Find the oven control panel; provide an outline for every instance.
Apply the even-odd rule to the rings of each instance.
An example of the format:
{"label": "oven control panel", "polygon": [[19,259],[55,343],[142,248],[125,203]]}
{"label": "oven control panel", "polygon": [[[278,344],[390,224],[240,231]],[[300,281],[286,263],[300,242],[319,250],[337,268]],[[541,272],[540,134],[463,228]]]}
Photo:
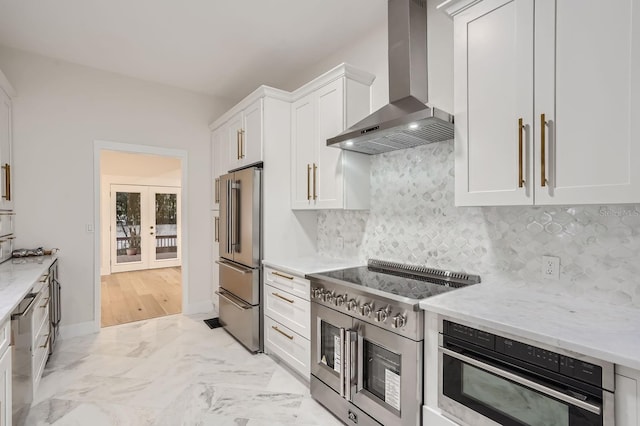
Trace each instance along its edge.
{"label": "oven control panel", "polygon": [[368,294],[362,294],[353,290],[322,284],[312,283],[310,293],[311,301],[344,313],[356,319],[372,324],[418,341],[423,339],[423,314],[422,310],[414,311],[411,306],[403,306],[398,302]]}

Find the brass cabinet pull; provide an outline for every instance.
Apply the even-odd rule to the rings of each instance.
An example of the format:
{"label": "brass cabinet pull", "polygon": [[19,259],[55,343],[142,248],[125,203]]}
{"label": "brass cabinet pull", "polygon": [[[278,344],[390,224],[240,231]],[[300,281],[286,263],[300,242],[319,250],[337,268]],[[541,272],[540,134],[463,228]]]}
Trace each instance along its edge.
{"label": "brass cabinet pull", "polygon": [[6,163],[1,167],[4,169],[5,173],[5,193],[2,197],[9,201],[11,200],[11,174],[10,170],[11,168],[10,164]]}
{"label": "brass cabinet pull", "polygon": [[523,178],[523,133],[524,129],[523,118],[519,118],[518,123],[519,143],[518,168],[519,172],[518,181],[518,185],[521,189],[524,185],[525,181]]}
{"label": "brass cabinet pull", "polygon": [[311,198],[311,191],[310,186],[311,180],[310,176],[311,170],[311,165],[309,164],[307,164],[307,200],[310,200]]}
{"label": "brass cabinet pull", "polygon": [[294,302],[294,300],[286,298],[281,295],[277,293],[273,293],[272,291],[272,295],[281,299],[288,302],[289,303],[293,304]]}
{"label": "brass cabinet pull", "polygon": [[240,159],[240,132],[239,128],[236,132],[237,152],[237,159]]}
{"label": "brass cabinet pull", "polygon": [[272,326],[272,330],[273,329],[284,336],[288,338],[289,340],[293,340],[294,337],[285,333],[276,326]]}
{"label": "brass cabinet pull", "polygon": [[317,198],[316,180],[317,168],[318,168],[314,162],[313,164],[313,199],[316,200]]}
{"label": "brass cabinet pull", "polygon": [[244,138],[245,131],[242,129],[240,129],[240,159],[245,158],[245,136]]}
{"label": "brass cabinet pull", "polygon": [[215,217],[215,239],[214,237],[215,242],[219,242],[219,217]]}
{"label": "brass cabinet pull", "polygon": [[46,348],[48,346],[50,338],[50,335],[48,334],[47,334],[42,337],[46,336],[47,338],[44,345],[41,345],[38,347],[42,348]]}
{"label": "brass cabinet pull", "polygon": [[272,274],[289,280],[293,280],[295,278],[292,276],[290,276],[282,274],[276,271],[273,271]]}
{"label": "brass cabinet pull", "polygon": [[215,203],[219,203],[220,200],[219,195],[220,179],[218,178],[215,179],[214,190],[214,201]]}
{"label": "brass cabinet pull", "polygon": [[47,281],[47,280],[49,276],[49,274],[45,274],[47,275],[42,276],[40,280],[39,281],[39,282],[43,282]]}
{"label": "brass cabinet pull", "polygon": [[546,116],[543,112],[541,115],[540,129],[541,135],[541,186],[545,187],[547,182],[546,175],[546,127],[547,123],[546,120]]}

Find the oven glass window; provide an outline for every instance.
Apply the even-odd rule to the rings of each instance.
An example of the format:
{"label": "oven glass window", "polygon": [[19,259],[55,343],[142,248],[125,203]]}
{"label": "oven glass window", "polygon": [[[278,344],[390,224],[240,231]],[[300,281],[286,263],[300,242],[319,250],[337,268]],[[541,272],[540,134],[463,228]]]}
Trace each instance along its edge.
{"label": "oven glass window", "polygon": [[363,341],[363,388],[387,403],[397,410],[400,410],[401,356],[390,351],[367,340]]}
{"label": "oven glass window", "polygon": [[526,425],[535,426],[541,426],[554,425],[561,426],[569,424],[569,406],[517,384],[511,382],[472,366],[462,363],[462,393],[466,396],[473,399]]}
{"label": "oven glass window", "polygon": [[340,372],[341,364],[341,354],[340,333],[340,329],[337,327],[324,321],[321,321],[321,327],[320,331],[321,335],[320,350],[320,362],[337,372]]}

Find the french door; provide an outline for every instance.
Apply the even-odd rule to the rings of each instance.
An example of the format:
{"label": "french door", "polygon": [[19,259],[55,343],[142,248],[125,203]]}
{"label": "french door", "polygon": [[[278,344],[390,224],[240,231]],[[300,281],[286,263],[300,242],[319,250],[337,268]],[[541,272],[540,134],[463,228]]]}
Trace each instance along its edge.
{"label": "french door", "polygon": [[180,218],[181,213],[180,198],[180,188],[170,187],[127,185],[111,185],[110,245],[111,249],[111,273],[167,267],[180,266],[181,262],[181,241]]}

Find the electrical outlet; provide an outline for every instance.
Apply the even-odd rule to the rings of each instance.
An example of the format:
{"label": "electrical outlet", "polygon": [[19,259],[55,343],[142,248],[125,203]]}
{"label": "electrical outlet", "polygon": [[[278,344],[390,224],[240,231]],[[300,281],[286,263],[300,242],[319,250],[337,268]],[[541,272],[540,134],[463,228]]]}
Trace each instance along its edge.
{"label": "electrical outlet", "polygon": [[560,268],[560,258],[553,256],[542,256],[542,274],[543,278],[555,280],[559,280]]}

